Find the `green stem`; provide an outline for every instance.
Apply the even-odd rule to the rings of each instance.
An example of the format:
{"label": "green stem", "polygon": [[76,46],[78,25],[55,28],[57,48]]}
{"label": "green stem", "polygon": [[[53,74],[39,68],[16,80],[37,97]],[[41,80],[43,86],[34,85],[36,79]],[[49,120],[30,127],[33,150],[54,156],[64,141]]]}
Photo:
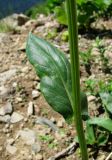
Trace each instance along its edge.
{"label": "green stem", "polygon": [[81,104],[80,99],[80,78],[79,61],[78,44],[78,35],[77,18],[77,11],[76,0],[66,0],[67,4],[67,9],[68,21],[69,37],[70,49],[71,63],[71,67],[72,85],[72,90],[73,106],[75,123],[78,136],[79,142],[80,147],[82,155],[82,160],[88,160],[87,146],[86,143],[83,128],[81,113],[81,109],[80,104]]}

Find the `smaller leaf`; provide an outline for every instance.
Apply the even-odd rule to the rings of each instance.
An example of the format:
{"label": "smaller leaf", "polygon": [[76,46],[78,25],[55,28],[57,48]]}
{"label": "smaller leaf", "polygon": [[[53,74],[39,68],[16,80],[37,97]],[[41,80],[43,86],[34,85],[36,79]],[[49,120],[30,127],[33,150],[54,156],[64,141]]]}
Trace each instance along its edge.
{"label": "smaller leaf", "polygon": [[100,93],[101,101],[102,99],[103,104],[108,112],[111,114],[112,114],[112,95],[109,93]]}
{"label": "smaller leaf", "polygon": [[102,133],[98,136],[97,141],[98,145],[103,146],[101,145],[105,145],[105,144],[108,140],[109,135],[106,133]]}
{"label": "smaller leaf", "polygon": [[86,128],[85,135],[87,144],[91,144],[90,145],[97,143],[96,142],[94,131],[93,126],[87,122],[86,123]]}
{"label": "smaller leaf", "polygon": [[105,129],[111,132],[112,132],[112,120],[108,118],[102,118],[104,117],[100,118],[102,117],[98,117],[90,119],[87,121],[87,122],[92,125],[96,125]]}

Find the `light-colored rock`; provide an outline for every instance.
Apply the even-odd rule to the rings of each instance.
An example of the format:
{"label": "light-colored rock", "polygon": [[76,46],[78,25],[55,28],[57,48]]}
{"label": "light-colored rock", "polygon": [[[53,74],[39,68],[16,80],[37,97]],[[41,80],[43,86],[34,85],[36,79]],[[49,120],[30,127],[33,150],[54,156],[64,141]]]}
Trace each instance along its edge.
{"label": "light-colored rock", "polygon": [[63,119],[60,119],[59,121],[58,119],[57,126],[61,128],[64,126],[64,123]]}
{"label": "light-colored rock", "polygon": [[16,101],[17,103],[21,103],[23,101],[21,97],[16,97]]}
{"label": "light-colored rock", "polygon": [[17,149],[16,147],[8,144],[6,147],[6,151],[11,154],[12,154],[12,155],[16,153]]}
{"label": "light-colored rock", "polygon": [[39,152],[40,152],[41,148],[40,143],[34,143],[32,146],[32,152],[36,154]]}
{"label": "light-colored rock", "polygon": [[34,131],[27,128],[23,129],[25,130],[21,130],[18,132],[18,136],[19,136],[23,139],[21,140],[25,140],[23,141],[28,145],[33,145],[36,141],[36,135]]}
{"label": "light-colored rock", "polygon": [[10,123],[11,117],[10,115],[6,115],[4,116],[0,116],[0,122],[9,123]]}
{"label": "light-colored rock", "polygon": [[37,154],[36,156],[36,160],[43,160],[43,156],[41,154]]}
{"label": "light-colored rock", "polygon": [[89,96],[88,96],[87,100],[88,98],[88,102],[91,102],[95,100],[97,98],[95,96],[91,95]]}
{"label": "light-colored rock", "polygon": [[0,86],[0,98],[2,98],[7,97],[7,96],[9,93],[9,88],[4,87],[4,85]]}
{"label": "light-colored rock", "polygon": [[0,108],[0,116],[3,116],[7,114],[11,114],[13,110],[12,104],[9,102],[8,101],[5,105]]}
{"label": "light-colored rock", "polygon": [[11,85],[15,88],[16,88],[18,84],[16,83],[18,82],[15,82]]}
{"label": "light-colored rock", "polygon": [[18,69],[10,69],[10,70],[0,73],[0,84],[3,84],[13,76],[16,74],[17,70]]}
{"label": "light-colored rock", "polygon": [[38,98],[40,96],[40,92],[36,90],[34,90],[33,89],[32,94],[33,99]]}
{"label": "light-colored rock", "polygon": [[[22,44],[18,49],[18,51],[25,51],[26,47],[26,42]],[[22,73],[24,70],[24,68],[29,68],[27,66],[22,69],[23,70]]]}
{"label": "light-colored rock", "polygon": [[27,112],[27,116],[30,116],[34,114],[34,106],[33,102],[29,102]]}
{"label": "light-colored rock", "polygon": [[21,119],[22,121],[24,117],[19,113],[15,112],[13,112],[12,116],[11,114],[11,118],[10,122],[12,123],[16,123],[21,121]]}

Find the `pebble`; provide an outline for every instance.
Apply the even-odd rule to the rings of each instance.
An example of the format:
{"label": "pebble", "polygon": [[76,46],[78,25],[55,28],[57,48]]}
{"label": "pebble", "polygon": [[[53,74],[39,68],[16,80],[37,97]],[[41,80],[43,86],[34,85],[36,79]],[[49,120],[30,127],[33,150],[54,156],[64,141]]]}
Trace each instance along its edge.
{"label": "pebble", "polygon": [[[24,73],[27,73],[29,70],[28,66],[24,67],[23,67],[21,71]],[[26,44],[24,44],[25,46],[26,48]]]}
{"label": "pebble", "polygon": [[23,101],[21,97],[16,97],[16,99],[17,103],[21,103]]}
{"label": "pebble", "polygon": [[16,88],[18,84],[16,83],[18,82],[15,82],[12,84],[13,88]]}
{"label": "pebble", "polygon": [[24,140],[27,145],[31,145],[35,143],[36,139],[36,135],[34,131],[27,128],[23,129],[25,130],[21,130],[18,132],[18,136],[19,136]]}
{"label": "pebble", "polygon": [[11,154],[15,154],[17,150],[18,149],[14,146],[8,144],[6,147],[7,152]]}
{"label": "pebble", "polygon": [[95,100],[96,98],[97,97],[91,95],[89,96],[88,96],[87,100],[88,98],[88,102],[91,102]]}
{"label": "pebble", "polygon": [[11,119],[10,115],[6,115],[4,116],[0,116],[0,122],[2,122],[9,123]]}
{"label": "pebble", "polygon": [[33,102],[29,102],[27,110],[27,116],[30,116],[34,114],[34,106]]}
{"label": "pebble", "polygon": [[12,112],[14,113],[12,114],[10,122],[12,123],[16,123],[22,120],[24,117],[20,114],[16,112]]}
{"label": "pebble", "polygon": [[33,90],[32,93],[32,98],[34,99],[39,97],[40,96],[40,92],[36,90]]}
{"label": "pebble", "polygon": [[42,117],[38,117],[35,121],[36,124],[40,124],[49,126],[53,131],[59,131],[58,127],[50,120],[46,118]]}
{"label": "pebble", "polygon": [[0,97],[3,97],[1,98],[6,97],[7,97],[7,96],[9,93],[9,89],[5,87],[4,86],[3,84],[1,87],[0,85]]}
{"label": "pebble", "polygon": [[34,143],[32,146],[32,153],[33,151],[36,155],[39,151],[40,153],[41,147],[39,143]]}
{"label": "pebble", "polygon": [[37,154],[36,156],[36,160],[43,160],[43,156],[41,154]]}
{"label": "pebble", "polygon": [[64,124],[64,121],[62,120],[58,120],[57,125],[58,127],[63,128]]}
{"label": "pebble", "polygon": [[0,116],[3,116],[7,114],[11,114],[13,110],[12,104],[9,102],[8,101],[5,105],[0,108]]}

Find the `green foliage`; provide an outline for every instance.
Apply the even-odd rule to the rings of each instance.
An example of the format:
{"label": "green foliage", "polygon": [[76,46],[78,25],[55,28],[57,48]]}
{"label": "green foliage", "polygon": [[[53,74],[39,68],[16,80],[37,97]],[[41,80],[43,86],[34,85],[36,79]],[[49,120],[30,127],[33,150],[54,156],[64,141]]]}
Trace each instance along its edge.
{"label": "green foliage", "polygon": [[104,92],[99,94],[101,95],[100,96],[104,107],[109,114],[112,115],[112,93],[108,93]]}
{"label": "green foliage", "polygon": [[[68,60],[63,53],[49,43],[44,40],[34,36],[31,34],[30,34],[28,39],[27,48],[26,52],[29,60],[34,67],[41,80],[40,88],[43,94],[47,101],[52,107],[54,110],[63,115],[64,118],[67,119],[72,118],[73,114],[72,104],[73,105],[71,90],[71,73],[70,64]],[[88,114],[87,102],[87,98],[85,94],[81,92],[82,116],[86,119],[86,118]]]}
{"label": "green foliage", "polygon": [[51,14],[49,13],[54,13],[54,8],[62,3],[63,0],[59,1],[61,0],[46,0],[46,1],[37,5],[33,7],[27,11],[26,10],[26,15],[32,18],[36,18],[38,15],[38,14],[42,13],[46,15]]}
{"label": "green foliage", "polygon": [[[79,29],[89,29],[91,25],[91,23],[95,21],[96,19],[97,18],[101,16],[108,16],[106,17],[110,16],[111,18],[112,12],[108,12],[108,10],[111,10],[112,6],[112,1],[110,0],[93,0],[95,1],[89,0],[80,0],[78,1],[77,2],[78,8],[77,12],[78,10],[78,23]],[[67,25],[66,8],[65,3],[62,3],[61,5],[54,8],[54,12],[56,17],[59,22],[60,23],[66,25]]]}

